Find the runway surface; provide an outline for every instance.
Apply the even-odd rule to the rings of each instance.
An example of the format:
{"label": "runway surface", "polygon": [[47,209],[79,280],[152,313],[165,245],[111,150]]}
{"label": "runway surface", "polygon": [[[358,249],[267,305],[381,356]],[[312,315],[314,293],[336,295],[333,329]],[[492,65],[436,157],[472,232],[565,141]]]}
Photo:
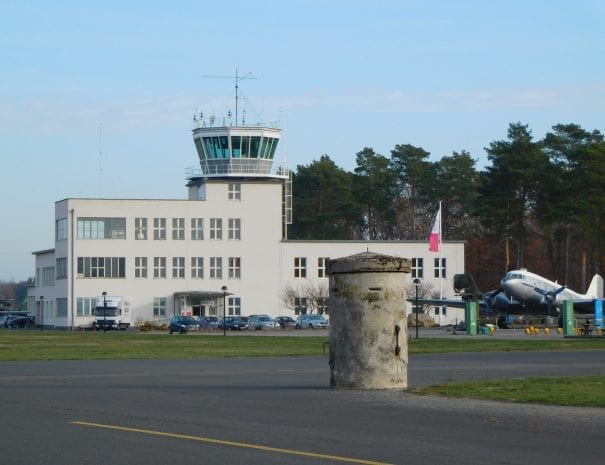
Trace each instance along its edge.
{"label": "runway surface", "polygon": [[[59,361],[47,362],[0,362],[0,462],[7,465],[31,464],[170,464],[328,464],[347,463],[370,464],[533,464],[602,463],[603,440],[605,436],[605,409],[556,407],[420,396],[399,390],[387,391],[330,390],[328,357],[202,359],[198,360]],[[418,386],[465,379],[475,379],[593,374],[605,375],[605,351],[548,351],[414,355],[410,357],[409,385]]]}

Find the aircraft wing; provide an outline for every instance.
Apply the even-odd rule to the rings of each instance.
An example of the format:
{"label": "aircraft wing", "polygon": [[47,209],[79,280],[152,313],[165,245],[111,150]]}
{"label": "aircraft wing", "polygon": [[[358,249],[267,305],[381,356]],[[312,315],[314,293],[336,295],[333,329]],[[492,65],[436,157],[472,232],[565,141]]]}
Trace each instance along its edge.
{"label": "aircraft wing", "polygon": [[[442,299],[434,298],[436,299],[418,298],[418,304],[425,305],[445,306],[457,308],[465,308],[466,301],[459,299]],[[407,298],[408,301],[414,304],[417,300],[414,298]]]}

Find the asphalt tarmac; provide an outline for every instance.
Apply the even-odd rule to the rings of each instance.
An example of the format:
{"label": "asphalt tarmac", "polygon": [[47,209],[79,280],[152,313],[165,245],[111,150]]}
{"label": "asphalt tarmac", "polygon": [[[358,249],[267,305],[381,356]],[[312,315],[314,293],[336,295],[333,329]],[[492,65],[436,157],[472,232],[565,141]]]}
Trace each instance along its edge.
{"label": "asphalt tarmac", "polygon": [[[576,463],[602,464],[605,433],[605,409],[556,407],[420,396],[401,390],[371,391],[329,389],[328,357],[318,357],[98,361],[0,362],[0,461],[3,465],[162,464],[306,465],[315,464],[513,464],[550,465]],[[605,351],[461,353],[410,356],[409,377],[410,387],[464,379],[593,374],[605,375]]]}

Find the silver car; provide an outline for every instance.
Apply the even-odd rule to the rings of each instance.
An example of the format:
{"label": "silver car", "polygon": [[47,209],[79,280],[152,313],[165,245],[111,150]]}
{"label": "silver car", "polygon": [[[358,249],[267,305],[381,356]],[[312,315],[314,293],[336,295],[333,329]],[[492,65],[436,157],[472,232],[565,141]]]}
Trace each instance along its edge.
{"label": "silver car", "polygon": [[280,324],[267,315],[257,315],[249,318],[248,323],[249,328],[257,330],[270,329],[280,329]]}
{"label": "silver car", "polygon": [[299,316],[296,320],[296,329],[311,328],[311,329],[318,328],[327,328],[329,325],[327,319],[320,315],[314,314],[305,314]]}

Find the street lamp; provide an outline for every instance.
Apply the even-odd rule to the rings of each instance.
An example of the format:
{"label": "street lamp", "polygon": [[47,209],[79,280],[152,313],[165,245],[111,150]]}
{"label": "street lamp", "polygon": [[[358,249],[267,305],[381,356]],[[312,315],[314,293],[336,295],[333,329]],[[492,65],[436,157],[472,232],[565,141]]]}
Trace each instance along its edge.
{"label": "street lamp", "polygon": [[105,291],[102,292],[103,298],[103,331],[105,334],[106,330],[106,300],[107,292]]}
{"label": "street lamp", "polygon": [[419,311],[418,302],[418,296],[419,288],[421,281],[419,278],[414,278],[413,282],[415,286],[415,314],[416,312],[415,319],[415,327],[416,339],[418,339],[418,309]]}
{"label": "street lamp", "polygon": [[223,292],[223,334],[225,337],[226,333],[226,296],[228,288],[228,287],[224,285],[221,289]]}
{"label": "street lamp", "polygon": [[43,331],[44,317],[44,296],[40,296],[40,327],[41,331]]}

